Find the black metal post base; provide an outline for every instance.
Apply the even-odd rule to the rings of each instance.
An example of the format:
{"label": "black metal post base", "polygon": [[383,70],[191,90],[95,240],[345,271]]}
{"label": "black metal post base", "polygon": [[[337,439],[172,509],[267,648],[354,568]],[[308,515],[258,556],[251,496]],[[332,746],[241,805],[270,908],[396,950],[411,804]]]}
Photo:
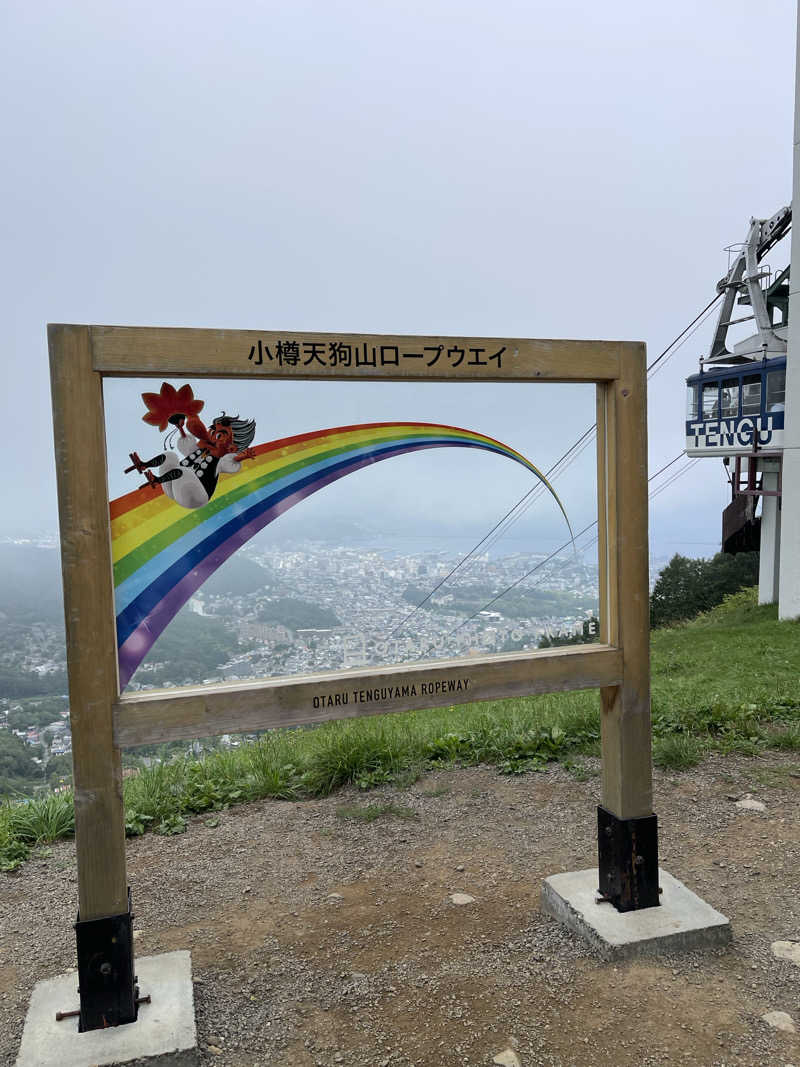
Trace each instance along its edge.
{"label": "black metal post base", "polygon": [[603,807],[598,805],[599,891],[602,897],[622,912],[659,906],[657,824],[656,814],[639,818],[621,819]]}
{"label": "black metal post base", "polygon": [[129,889],[127,913],[83,921],[79,917],[75,925],[77,944],[80,1009],[79,1032],[136,1022],[138,1010],[138,988],[134,968],[131,898]]}

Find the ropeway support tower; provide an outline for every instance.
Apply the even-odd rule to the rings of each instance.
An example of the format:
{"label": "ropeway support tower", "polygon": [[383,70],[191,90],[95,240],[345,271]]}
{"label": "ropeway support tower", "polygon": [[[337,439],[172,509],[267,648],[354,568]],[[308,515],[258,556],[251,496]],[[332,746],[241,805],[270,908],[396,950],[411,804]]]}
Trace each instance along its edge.
{"label": "ropeway support tower", "polygon": [[[731,488],[731,501],[722,518],[722,549],[732,553],[760,548],[759,603],[771,603],[779,599],[783,481],[783,457],[786,434],[786,381],[789,331],[790,264],[773,274],[764,258],[791,229],[792,209],[787,205],[768,219],[751,219],[745,243],[729,247],[729,270],[716,286],[722,301],[709,354],[700,360],[700,372],[687,378],[686,453],[696,457],[717,456],[723,459]],[[734,343],[735,328],[752,321],[756,331]],[[749,308],[749,313],[736,317],[737,307]],[[761,515],[755,515],[760,500]]]}

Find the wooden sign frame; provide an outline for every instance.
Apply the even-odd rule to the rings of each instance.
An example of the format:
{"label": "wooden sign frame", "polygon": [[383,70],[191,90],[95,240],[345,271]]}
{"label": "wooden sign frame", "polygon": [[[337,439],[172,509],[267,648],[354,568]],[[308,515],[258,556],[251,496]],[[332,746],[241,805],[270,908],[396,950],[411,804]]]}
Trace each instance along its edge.
{"label": "wooden sign frame", "polygon": [[[229,732],[251,731],[454,703],[451,681],[463,682],[463,700],[479,701],[563,690],[600,688],[602,709],[603,805],[619,820],[638,820],[652,815],[649,667],[648,525],[645,345],[629,342],[423,337],[94,326],[57,324],[48,327],[59,504],[73,754],[80,917],[84,920],[121,914],[128,908],[121,761],[122,747]],[[257,378],[261,379],[530,382],[596,383],[600,616],[599,643],[545,651],[503,654],[301,677],[119,694],[103,401],[103,377]],[[294,343],[295,350],[311,355],[287,365],[273,358],[281,344]],[[343,687],[363,695],[343,706],[334,699]],[[323,358],[335,344],[350,357],[332,363]]]}

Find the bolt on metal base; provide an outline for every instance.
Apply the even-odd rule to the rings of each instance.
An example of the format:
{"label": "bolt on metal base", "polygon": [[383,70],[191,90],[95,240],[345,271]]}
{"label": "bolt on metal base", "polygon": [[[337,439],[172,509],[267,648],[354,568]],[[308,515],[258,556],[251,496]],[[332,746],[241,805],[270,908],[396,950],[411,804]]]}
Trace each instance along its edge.
{"label": "bolt on metal base", "polygon": [[[64,1019],[78,1016],[81,1014],[80,1009],[73,1010],[64,1012],[60,1011],[56,1012],[55,1017],[56,1021],[61,1021]],[[143,996],[137,996],[135,1001],[138,1010],[138,1005],[145,1003],[151,1003],[151,998],[150,994]]]}

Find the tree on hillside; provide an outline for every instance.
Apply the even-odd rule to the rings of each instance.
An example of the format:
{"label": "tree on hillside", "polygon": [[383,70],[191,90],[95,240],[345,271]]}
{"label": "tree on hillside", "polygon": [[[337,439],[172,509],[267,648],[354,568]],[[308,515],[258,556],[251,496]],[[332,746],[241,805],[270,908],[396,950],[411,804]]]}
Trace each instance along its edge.
{"label": "tree on hillside", "polygon": [[203,595],[207,597],[222,596],[243,596],[263,589],[265,585],[272,585],[275,576],[271,570],[251,559],[234,555],[205,581],[202,588]]}
{"label": "tree on hillside", "polygon": [[41,755],[41,747],[28,745],[9,731],[0,729],[0,797],[7,792],[22,791],[29,791],[32,786],[43,778],[41,770],[32,757]]}
{"label": "tree on hillside", "polygon": [[342,626],[341,622],[333,610],[311,602],[291,597],[282,597],[263,603],[258,615],[259,620],[269,623],[282,625],[291,630],[304,629],[332,629]]}
{"label": "tree on hillside", "polygon": [[67,681],[65,672],[59,671],[41,675],[35,672],[30,672],[4,666],[0,671],[0,696],[12,699],[32,698],[50,694],[64,694],[67,689]]}
{"label": "tree on hillside", "polygon": [[653,628],[688,619],[721,603],[725,596],[758,582],[759,553],[753,552],[731,555],[720,553],[710,559],[692,559],[676,554],[665,568],[661,571],[650,598],[650,615]]}
{"label": "tree on hillside", "polygon": [[143,664],[162,663],[163,667],[136,678],[154,682],[169,681],[180,683],[186,681],[200,681],[206,676],[212,674],[238,650],[238,642],[235,634],[220,618],[197,615],[184,608],[164,631],[144,660]]}
{"label": "tree on hillside", "polygon": [[65,753],[53,757],[47,762],[46,773],[48,783],[52,788],[65,783],[71,783],[73,771],[72,757],[71,753]]}

